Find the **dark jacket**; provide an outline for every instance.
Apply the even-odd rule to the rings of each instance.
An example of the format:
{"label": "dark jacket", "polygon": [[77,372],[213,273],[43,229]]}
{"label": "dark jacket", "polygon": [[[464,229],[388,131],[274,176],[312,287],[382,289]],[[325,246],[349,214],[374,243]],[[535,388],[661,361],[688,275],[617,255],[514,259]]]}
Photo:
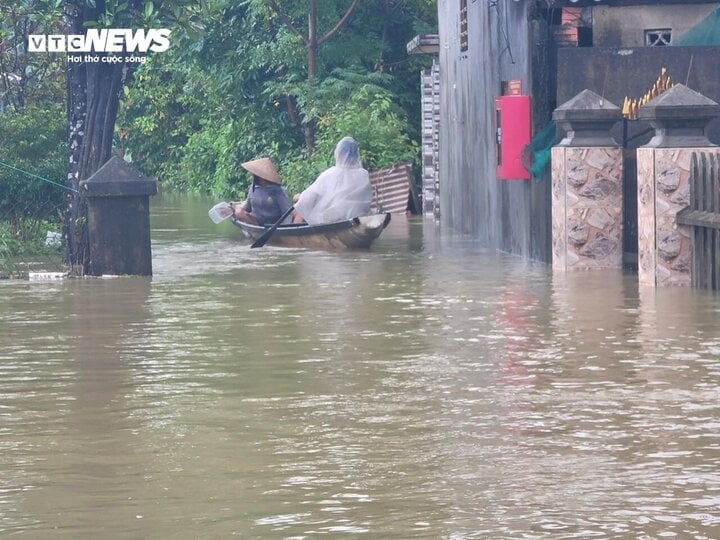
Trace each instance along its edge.
{"label": "dark jacket", "polygon": [[264,225],[274,224],[291,206],[288,196],[285,190],[282,186],[276,184],[264,186],[253,184],[250,190],[247,202],[246,210],[252,214],[257,220],[259,224]]}

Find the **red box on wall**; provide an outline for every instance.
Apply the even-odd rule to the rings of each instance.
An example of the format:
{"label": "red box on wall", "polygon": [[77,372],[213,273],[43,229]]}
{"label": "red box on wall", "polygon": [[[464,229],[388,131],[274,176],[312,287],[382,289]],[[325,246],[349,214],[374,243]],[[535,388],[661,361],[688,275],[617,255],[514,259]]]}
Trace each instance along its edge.
{"label": "red box on wall", "polygon": [[514,95],[510,96],[501,96],[495,99],[496,106],[497,146],[497,178],[505,180],[518,179],[530,179],[531,175],[522,163],[521,157],[525,146],[529,144],[531,139],[531,106],[530,97],[525,95]]}

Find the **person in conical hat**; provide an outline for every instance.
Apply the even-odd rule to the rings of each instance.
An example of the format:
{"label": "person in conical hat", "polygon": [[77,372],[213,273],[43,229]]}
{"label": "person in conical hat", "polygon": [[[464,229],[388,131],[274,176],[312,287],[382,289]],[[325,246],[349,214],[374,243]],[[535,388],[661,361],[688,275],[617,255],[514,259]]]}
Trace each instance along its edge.
{"label": "person in conical hat", "polygon": [[281,180],[275,166],[270,158],[265,157],[254,160],[245,162],[240,165],[255,177],[266,180],[275,184],[282,184]]}
{"label": "person in conical hat", "polygon": [[252,175],[252,181],[246,201],[239,203],[230,203],[234,218],[248,223],[265,226],[276,223],[280,218],[291,206],[287,193],[281,184],[281,180],[276,168],[270,158],[265,157],[243,163],[242,167]]}

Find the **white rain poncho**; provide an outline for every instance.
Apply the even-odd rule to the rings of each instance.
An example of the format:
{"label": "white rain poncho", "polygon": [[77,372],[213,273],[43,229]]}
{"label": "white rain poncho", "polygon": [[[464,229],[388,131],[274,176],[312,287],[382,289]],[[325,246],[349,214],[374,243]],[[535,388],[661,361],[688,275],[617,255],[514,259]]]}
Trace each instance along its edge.
{"label": "white rain poncho", "polygon": [[360,161],[358,145],[351,137],[345,137],[337,145],[335,151],[335,159],[336,165],[321,173],[312,185],[302,192],[295,207],[310,225],[340,221],[370,214],[370,209],[372,198],[372,188],[370,183],[368,171],[363,168]]}

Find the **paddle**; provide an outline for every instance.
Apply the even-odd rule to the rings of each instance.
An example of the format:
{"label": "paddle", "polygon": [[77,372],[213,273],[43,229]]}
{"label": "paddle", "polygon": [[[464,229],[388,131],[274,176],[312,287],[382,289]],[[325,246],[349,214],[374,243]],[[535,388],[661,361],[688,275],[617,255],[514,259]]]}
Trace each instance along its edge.
{"label": "paddle", "polygon": [[270,239],[279,225],[287,218],[294,209],[294,206],[291,206],[281,217],[250,246],[252,248],[256,248],[264,246]]}

